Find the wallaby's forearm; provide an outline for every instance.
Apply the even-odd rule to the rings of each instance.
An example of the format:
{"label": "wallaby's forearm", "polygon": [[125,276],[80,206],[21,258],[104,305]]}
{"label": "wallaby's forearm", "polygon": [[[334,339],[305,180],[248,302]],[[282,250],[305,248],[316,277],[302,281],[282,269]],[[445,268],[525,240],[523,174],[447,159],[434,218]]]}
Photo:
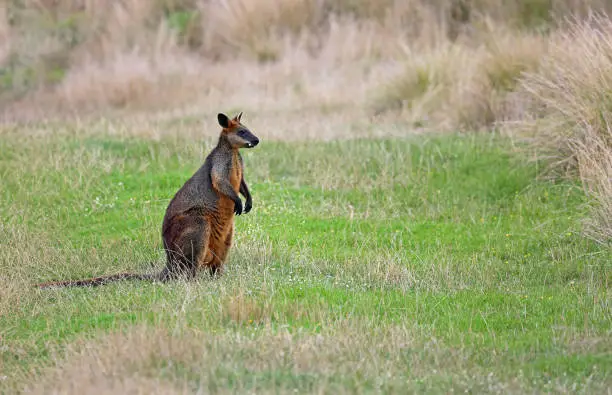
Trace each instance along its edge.
{"label": "wallaby's forearm", "polygon": [[252,199],[248,186],[245,181],[244,178],[242,178],[239,191],[245,198],[245,199],[250,200]]}
{"label": "wallaby's forearm", "polygon": [[234,212],[238,215],[242,214],[242,202],[239,197],[239,196],[234,190],[232,186],[229,181],[223,178],[217,177],[213,174],[212,180],[213,182],[213,186],[220,194],[224,195],[233,201],[235,205]]}
{"label": "wallaby's forearm", "polygon": [[229,181],[223,180],[218,180],[214,185],[215,188],[219,193],[224,195],[235,202],[240,201],[240,197],[239,196],[234,190],[232,186]]}
{"label": "wallaby's forearm", "polygon": [[244,196],[246,200],[245,204],[245,208],[244,212],[247,213],[251,210],[252,206],[252,197],[248,187],[243,177],[240,186],[240,193]]}

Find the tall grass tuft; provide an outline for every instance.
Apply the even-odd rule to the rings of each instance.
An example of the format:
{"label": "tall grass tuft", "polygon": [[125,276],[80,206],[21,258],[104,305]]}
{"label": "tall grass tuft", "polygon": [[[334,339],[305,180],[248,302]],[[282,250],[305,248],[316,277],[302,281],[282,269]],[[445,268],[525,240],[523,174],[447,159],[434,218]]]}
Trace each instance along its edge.
{"label": "tall grass tuft", "polygon": [[594,201],[591,233],[599,240],[611,239],[612,235],[612,49],[612,23],[606,15],[596,15],[585,21],[573,21],[567,30],[559,32],[551,43],[548,55],[542,59],[538,73],[529,73],[521,80],[521,86],[527,94],[531,107],[528,115],[530,119],[523,124],[532,132],[537,146],[553,160],[554,169],[579,175],[587,192],[592,196]]}

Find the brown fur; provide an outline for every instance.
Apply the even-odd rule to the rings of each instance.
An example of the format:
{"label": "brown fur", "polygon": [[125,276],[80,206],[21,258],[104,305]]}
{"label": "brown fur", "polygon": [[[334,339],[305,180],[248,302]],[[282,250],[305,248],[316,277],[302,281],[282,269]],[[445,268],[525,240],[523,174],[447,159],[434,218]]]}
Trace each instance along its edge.
{"label": "brown fur", "polygon": [[257,145],[259,141],[240,121],[242,113],[231,119],[223,114],[218,114],[218,121],[222,128],[218,144],[210,153],[201,167],[179,190],[172,199],[166,211],[162,226],[162,238],[166,256],[166,266],[160,273],[152,275],[129,273],[125,273],[89,279],[38,284],[39,287],[76,286],[94,286],[125,279],[145,279],[166,281],[181,276],[194,277],[199,268],[206,268],[212,274],[220,274],[232,244],[234,228],[234,214],[241,215],[243,211],[239,193],[246,198],[244,213],[248,213],[252,206],[252,197],[244,179],[242,159],[239,152],[239,148],[251,148]]}

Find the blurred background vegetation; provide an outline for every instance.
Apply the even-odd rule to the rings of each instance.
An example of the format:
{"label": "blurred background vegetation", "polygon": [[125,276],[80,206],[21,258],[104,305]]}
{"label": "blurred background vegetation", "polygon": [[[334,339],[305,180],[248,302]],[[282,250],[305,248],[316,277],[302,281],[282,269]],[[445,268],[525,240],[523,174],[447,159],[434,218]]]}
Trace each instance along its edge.
{"label": "blurred background vegetation", "polygon": [[564,174],[578,175],[594,199],[593,229],[599,240],[610,239],[612,211],[612,139],[608,121],[612,108],[612,25],[607,16],[612,2],[604,0],[137,0],[108,1],[84,0],[8,0],[0,5],[0,117],[8,121],[101,114],[114,111],[156,113],[173,109],[237,107],[261,114],[308,109],[326,114],[342,112],[353,117],[383,117],[397,120],[409,130],[466,131],[500,129],[529,139]]}

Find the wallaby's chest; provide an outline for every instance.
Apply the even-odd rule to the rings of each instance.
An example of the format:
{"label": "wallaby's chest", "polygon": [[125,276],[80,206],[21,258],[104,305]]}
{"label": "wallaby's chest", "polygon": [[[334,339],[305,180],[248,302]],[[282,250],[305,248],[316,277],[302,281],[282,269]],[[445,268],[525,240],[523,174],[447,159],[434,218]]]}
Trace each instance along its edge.
{"label": "wallaby's chest", "polygon": [[238,193],[239,191],[241,181],[242,177],[242,168],[241,164],[240,159],[237,153],[233,153],[231,161],[229,174],[230,182],[234,190]]}

